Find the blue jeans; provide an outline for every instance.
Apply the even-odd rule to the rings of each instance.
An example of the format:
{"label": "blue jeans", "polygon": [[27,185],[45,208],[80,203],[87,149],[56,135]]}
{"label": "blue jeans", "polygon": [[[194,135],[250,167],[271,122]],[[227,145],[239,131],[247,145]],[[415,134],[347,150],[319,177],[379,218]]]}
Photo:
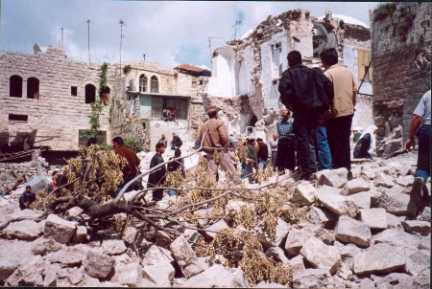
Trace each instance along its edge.
{"label": "blue jeans", "polygon": [[316,133],[317,143],[318,165],[320,170],[327,169],[331,169],[332,167],[332,157],[329,144],[328,142],[327,133],[327,128],[323,126],[319,126],[321,127],[318,127]]}
{"label": "blue jeans", "polygon": [[258,166],[259,170],[264,170],[267,166],[267,161],[263,160],[261,160],[258,162]]}

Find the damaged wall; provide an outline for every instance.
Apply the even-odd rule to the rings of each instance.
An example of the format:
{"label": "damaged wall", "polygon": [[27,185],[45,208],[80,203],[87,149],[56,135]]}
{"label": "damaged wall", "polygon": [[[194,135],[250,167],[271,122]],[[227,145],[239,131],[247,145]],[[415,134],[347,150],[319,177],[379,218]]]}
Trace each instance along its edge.
{"label": "damaged wall", "polygon": [[[384,145],[385,140],[397,127],[402,126],[403,130],[403,137],[407,136],[411,115],[421,97],[431,86],[431,46],[432,42],[431,29],[431,11],[432,7],[430,3],[391,3],[379,6],[372,14],[372,50],[374,77],[374,82],[373,86],[374,92],[373,110],[375,122],[378,127],[378,134],[377,138],[379,149],[378,153],[390,153],[391,147]],[[401,148],[403,140],[399,139],[394,149]]]}

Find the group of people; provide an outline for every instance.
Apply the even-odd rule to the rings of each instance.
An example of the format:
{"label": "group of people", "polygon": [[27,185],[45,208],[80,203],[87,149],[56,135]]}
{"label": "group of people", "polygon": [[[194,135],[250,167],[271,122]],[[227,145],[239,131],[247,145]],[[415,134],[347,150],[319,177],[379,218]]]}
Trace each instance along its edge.
{"label": "group of people", "polygon": [[281,121],[278,125],[278,132],[279,136],[277,166],[282,169],[286,168],[292,170],[297,165],[298,169],[296,173],[300,179],[309,179],[316,170],[345,167],[348,171],[348,175],[351,179],[351,153],[350,144],[351,126],[356,100],[356,83],[352,72],[346,67],[338,63],[338,54],[335,48],[323,50],[320,56],[323,68],[310,68],[302,64],[302,57],[299,51],[291,51],[288,55],[288,62],[289,68],[283,72],[279,87],[281,101],[293,114],[293,121],[289,121],[289,112],[283,111]]}

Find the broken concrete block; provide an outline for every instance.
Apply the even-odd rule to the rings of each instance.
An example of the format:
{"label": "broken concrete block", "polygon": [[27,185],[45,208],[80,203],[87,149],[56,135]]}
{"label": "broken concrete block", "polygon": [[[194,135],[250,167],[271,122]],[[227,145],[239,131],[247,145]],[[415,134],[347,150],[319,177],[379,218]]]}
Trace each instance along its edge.
{"label": "broken concrete block", "polygon": [[387,223],[389,228],[402,228],[402,221],[405,220],[405,217],[397,216],[394,215],[389,213],[386,213],[386,217]]}
{"label": "broken concrete block", "polygon": [[410,197],[406,194],[397,192],[397,193],[388,194],[386,193],[383,194],[381,199],[379,203],[379,207],[385,208],[387,212],[391,213],[395,215],[406,215],[407,211],[407,209]]}
{"label": "broken concrete block", "polygon": [[124,230],[123,235],[123,239],[126,243],[131,244],[135,241],[136,236],[138,232],[138,231],[135,227],[129,226]]}
{"label": "broken concrete block", "polygon": [[310,232],[306,230],[304,230],[294,229],[296,228],[289,230],[285,244],[285,252],[286,250],[288,256],[293,257],[299,254],[301,249],[307,240],[313,236],[314,235]]}
{"label": "broken concrete block", "polygon": [[327,215],[328,214],[321,209],[313,206],[314,207],[311,207],[307,215],[307,220],[313,224],[324,224],[328,223],[330,219],[329,218]]}
{"label": "broken concrete block", "polygon": [[65,247],[64,249],[60,250],[57,251],[48,255],[47,256],[47,260],[48,260],[52,263],[59,263],[65,266],[79,266],[83,263],[82,262],[86,257],[86,252],[79,248],[75,247]]}
{"label": "broken concrete block", "polygon": [[12,286],[17,287],[22,284],[26,284],[28,286],[44,286],[43,277],[43,271],[46,264],[40,256],[38,256],[33,258],[27,263],[20,266],[6,279],[5,284],[8,286]]}
{"label": "broken concrete block", "polygon": [[230,212],[232,212],[239,213],[242,208],[243,207],[247,207],[248,209],[255,210],[255,206],[252,204],[244,201],[238,200],[229,200],[226,206],[225,205],[225,210],[227,214]]}
{"label": "broken concrete block", "polygon": [[354,272],[357,274],[380,273],[387,273],[396,271],[404,268],[406,263],[405,257],[403,253],[395,247],[384,243],[380,243],[372,246],[365,251],[361,252],[354,257]]}
{"label": "broken concrete block", "polygon": [[346,198],[355,204],[355,206],[359,208],[360,209],[369,209],[371,206],[371,192],[369,191],[365,191],[367,192],[362,192],[353,194],[346,197]]}
{"label": "broken concrete block", "polygon": [[314,186],[311,183],[307,182],[300,182],[296,187],[294,193],[292,201],[302,204],[309,205],[313,203],[315,199],[316,190]]}
{"label": "broken concrete block", "polygon": [[143,275],[142,266],[137,262],[127,264],[123,264],[119,266],[116,265],[115,270],[115,274],[113,277],[113,281],[120,283],[121,285],[125,285],[131,287],[139,287],[140,284],[143,278]]}
{"label": "broken concrete block", "polygon": [[289,224],[282,219],[280,218],[277,219],[276,231],[274,239],[272,243],[276,246],[280,246],[285,239],[286,235],[287,236],[290,226]]}
{"label": "broken concrete block", "polygon": [[63,219],[56,215],[50,214],[46,220],[45,225],[44,232],[44,236],[48,238],[52,238],[60,243],[66,244],[70,242],[74,236],[76,231],[77,226],[75,222],[71,222]]}
{"label": "broken concrete block", "polygon": [[418,233],[422,235],[429,235],[431,232],[431,223],[427,221],[410,220],[406,220],[402,222],[402,226],[403,226],[406,232],[411,233]]}
{"label": "broken concrete block", "polygon": [[215,237],[217,233],[225,229],[228,229],[229,227],[225,221],[224,220],[220,220],[210,226],[206,229],[206,234],[213,238]]}
{"label": "broken concrete block", "polygon": [[200,257],[202,258],[197,258],[193,260],[193,262],[185,267],[182,271],[185,277],[188,278],[189,278],[198,274],[208,269],[209,268],[209,264],[205,261],[205,258],[204,258]]}
{"label": "broken concrete block", "polygon": [[393,178],[389,176],[388,175],[383,173],[379,173],[375,179],[374,181],[375,185],[379,187],[379,186],[387,188],[390,188],[394,186]]}
{"label": "broken concrete block", "polygon": [[371,209],[364,209],[360,210],[360,214],[361,220],[364,223],[372,229],[386,229],[387,227],[387,214],[384,208],[373,208]]}
{"label": "broken concrete block", "polygon": [[72,217],[77,217],[83,213],[84,212],[82,208],[76,206],[71,208],[66,212],[67,216]]}
{"label": "broken concrete block", "polygon": [[370,188],[370,183],[360,178],[356,178],[351,180],[346,183],[341,193],[344,195],[349,195],[365,191],[368,191]]}
{"label": "broken concrete block", "polygon": [[361,222],[351,218],[347,216],[340,216],[335,231],[336,235],[336,239],[342,242],[347,243],[353,243],[359,246],[364,247],[368,247],[372,235],[369,226]]}
{"label": "broken concrete block", "polygon": [[293,288],[295,289],[312,288],[325,288],[326,284],[326,279],[330,278],[330,274],[328,270],[322,269],[307,269],[302,271],[294,273],[293,278]]}
{"label": "broken concrete block", "polygon": [[406,264],[406,271],[414,276],[415,276],[425,269],[429,268],[430,266],[430,262],[431,252],[428,250],[417,250],[412,253],[407,255]]}
{"label": "broken concrete block", "polygon": [[236,268],[237,269],[225,268],[223,265],[215,264],[203,272],[199,274],[192,277],[184,282],[181,286],[186,288],[201,287],[249,287],[246,281],[243,273],[240,269]]}
{"label": "broken concrete block", "polygon": [[419,238],[416,236],[405,232],[405,231],[398,229],[388,229],[373,236],[371,242],[373,244],[381,243],[385,243],[399,247],[417,248],[420,242]]}
{"label": "broken concrete block", "polygon": [[192,263],[193,260],[197,258],[197,257],[191,246],[187,241],[186,239],[181,236],[178,237],[178,238],[171,243],[170,248],[173,255],[179,265],[179,266],[183,267],[188,265]]}
{"label": "broken concrete block", "polygon": [[114,267],[114,259],[107,255],[100,252],[96,252],[95,250],[91,250],[87,253],[87,257],[84,263],[84,268],[88,275],[95,278],[101,279],[105,279],[112,274]]}
{"label": "broken concrete block", "polygon": [[172,256],[170,251],[161,247],[154,245],[152,245],[145,254],[143,259],[142,262],[143,265],[152,265],[160,263],[166,263],[170,264],[174,260]]}
{"label": "broken concrete block", "polygon": [[83,226],[77,226],[76,234],[75,235],[73,239],[73,242],[78,243],[84,243],[88,241],[90,237],[89,238],[87,227]]}
{"label": "broken concrete block", "polygon": [[328,169],[317,172],[316,174],[318,181],[319,185],[327,185],[336,188],[340,188],[348,181],[347,176],[348,178],[348,170],[345,168],[340,168],[336,169]]}
{"label": "broken concrete block", "polygon": [[405,175],[407,176],[401,176],[396,179],[396,183],[404,187],[410,187],[414,182],[414,176],[410,175]]}
{"label": "broken concrete block", "polygon": [[104,253],[110,255],[119,255],[125,252],[127,248],[125,245],[123,240],[104,240],[102,244],[102,248]]}
{"label": "broken concrete block", "polygon": [[320,240],[314,237],[311,237],[304,243],[300,253],[305,259],[315,267],[319,269],[323,269],[328,270],[332,273],[335,273],[339,264],[341,257],[337,249],[332,246],[329,246],[325,244]]}
{"label": "broken concrete block", "polygon": [[0,239],[0,280],[4,280],[10,276],[20,265],[28,263],[33,257],[31,249],[32,243],[24,241],[16,240],[10,240]]}
{"label": "broken concrete block", "polygon": [[292,274],[295,274],[301,272],[305,270],[304,261],[304,257],[300,255],[297,256],[289,260],[288,261],[287,265],[288,264],[290,269],[292,272]]}
{"label": "broken concrete block", "polygon": [[39,237],[42,233],[42,229],[41,224],[34,222],[36,221],[30,220],[22,220],[24,221],[14,222],[10,223],[3,231],[3,233],[7,238],[25,240],[30,241],[35,239]]}
{"label": "broken concrete block", "polygon": [[175,271],[174,267],[169,263],[159,263],[157,264],[144,266],[143,269],[143,273],[144,277],[151,281],[159,287],[170,287],[171,285],[172,280],[174,279]]}
{"label": "broken concrete block", "polygon": [[317,194],[317,198],[323,206],[332,212],[338,215],[342,215],[347,214],[354,217],[357,213],[357,208],[352,201],[351,201],[344,196],[340,195],[338,190],[332,187],[327,186],[323,186],[318,188]]}

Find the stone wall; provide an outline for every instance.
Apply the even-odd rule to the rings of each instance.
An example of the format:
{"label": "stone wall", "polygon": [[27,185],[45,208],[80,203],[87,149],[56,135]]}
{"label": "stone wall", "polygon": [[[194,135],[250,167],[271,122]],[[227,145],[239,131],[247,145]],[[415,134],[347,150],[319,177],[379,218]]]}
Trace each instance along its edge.
{"label": "stone wall", "polygon": [[[100,65],[90,65],[69,60],[61,49],[49,48],[46,52],[40,52],[33,54],[7,53],[0,55],[0,121],[3,125],[2,129],[8,130],[10,135],[14,135],[18,132],[37,129],[37,138],[44,136],[53,136],[53,139],[39,144],[49,146],[55,150],[78,150],[79,129],[90,129],[88,117],[91,111],[91,105],[85,102],[85,85],[90,84],[95,86],[97,95],[100,69]],[[23,78],[22,89],[22,97],[10,97],[10,77],[14,75],[18,75]],[[39,80],[39,98],[27,98],[27,79],[33,76]],[[101,118],[101,130],[106,131],[108,139],[110,138],[109,121],[109,106],[104,108]],[[112,93],[118,89],[115,85],[119,82],[114,81],[116,71],[109,65],[108,78],[108,84]],[[19,121],[9,120],[9,114],[27,115],[28,121]],[[73,96],[71,92],[71,86],[77,87],[77,95]]]}
{"label": "stone wall", "polygon": [[[385,153],[384,143],[396,128],[403,128],[403,138],[407,136],[411,115],[422,95],[430,88],[431,70],[431,46],[432,42],[431,29],[431,3],[391,3],[379,6],[372,14],[372,62],[374,80],[373,85],[374,94],[373,109],[375,122],[378,127],[377,137],[379,154]],[[402,145],[402,140],[399,141],[399,149]],[[390,153],[387,149],[386,153]]]}

